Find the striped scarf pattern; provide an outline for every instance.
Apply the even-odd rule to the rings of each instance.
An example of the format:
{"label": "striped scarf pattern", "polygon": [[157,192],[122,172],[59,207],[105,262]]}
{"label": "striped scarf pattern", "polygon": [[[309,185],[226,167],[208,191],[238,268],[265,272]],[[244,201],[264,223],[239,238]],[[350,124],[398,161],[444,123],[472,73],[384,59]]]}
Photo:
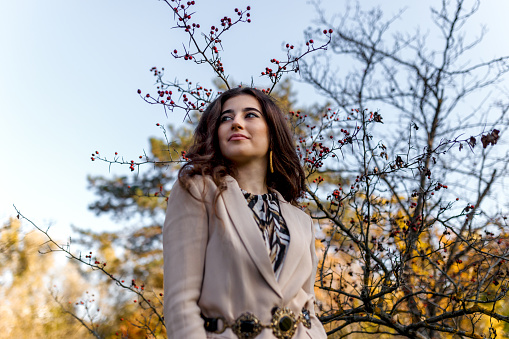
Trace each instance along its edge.
{"label": "striped scarf pattern", "polygon": [[284,219],[280,212],[279,202],[276,193],[271,192],[263,195],[257,195],[249,193],[242,189],[241,190],[246,200],[253,213],[254,218],[262,234],[263,238],[277,281],[283,266],[284,259],[290,240],[290,235]]}

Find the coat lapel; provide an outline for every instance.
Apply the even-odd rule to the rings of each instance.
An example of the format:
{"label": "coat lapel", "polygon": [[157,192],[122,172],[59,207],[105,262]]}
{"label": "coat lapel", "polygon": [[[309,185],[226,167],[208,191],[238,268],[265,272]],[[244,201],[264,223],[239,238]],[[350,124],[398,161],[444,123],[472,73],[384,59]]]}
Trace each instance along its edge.
{"label": "coat lapel", "polygon": [[[236,180],[228,175],[225,180],[228,188],[222,194],[227,211],[240,238],[260,273],[277,294],[282,298],[282,294],[281,289],[277,283],[267,251],[265,247],[261,233],[253,217],[252,212],[248,206]],[[290,238],[290,249],[292,242],[292,238]],[[285,266],[289,262],[285,259]],[[292,233],[290,228],[290,237],[292,237]],[[286,267],[283,267],[283,273]]]}
{"label": "coat lapel", "polygon": [[280,203],[281,213],[289,230],[290,236],[290,240],[289,247],[286,252],[282,270],[279,279],[279,284],[282,290],[284,289],[287,283],[291,281],[292,275],[293,273],[298,271],[298,267],[302,255],[309,253],[309,245],[306,245],[305,238],[305,227],[308,225],[302,225],[302,221],[299,219],[294,210],[296,208],[289,203],[287,203],[278,191],[277,193]]}

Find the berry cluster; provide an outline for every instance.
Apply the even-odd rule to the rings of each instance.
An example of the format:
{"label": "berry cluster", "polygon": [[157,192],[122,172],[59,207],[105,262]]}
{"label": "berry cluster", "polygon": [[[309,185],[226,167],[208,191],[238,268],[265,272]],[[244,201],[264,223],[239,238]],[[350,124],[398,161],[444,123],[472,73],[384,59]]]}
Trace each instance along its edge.
{"label": "berry cluster", "polygon": [[324,181],[324,178],[323,177],[319,175],[316,179],[313,180],[313,184],[314,183],[318,184]]}
{"label": "berry cluster", "polygon": [[290,72],[295,72],[295,73],[299,71],[299,60],[309,53],[320,50],[326,50],[331,41],[333,30],[331,29],[326,29],[322,32],[329,38],[322,45],[315,47],[313,39],[310,39],[305,42],[307,49],[302,53],[298,55],[292,55],[291,52],[294,48],[294,45],[287,43],[285,45],[287,52],[286,59],[285,61],[281,61],[276,58],[270,59],[270,63],[277,65],[277,69],[275,70],[270,67],[266,67],[264,71],[261,72],[261,76],[266,76],[271,81],[272,85],[271,89],[267,92],[269,93],[273,90],[275,86],[281,79],[284,74]]}
{"label": "berry cluster", "polygon": [[[164,109],[173,112],[175,108],[185,110],[187,118],[189,112],[194,110],[203,111],[205,105],[211,101],[213,92],[212,89],[208,89],[201,86],[193,85],[193,83],[187,79],[185,79],[185,84],[181,84],[175,83],[167,84],[162,80],[163,74],[161,71],[157,71],[157,68],[153,67],[152,70],[155,70],[154,74],[157,78],[159,85],[157,88],[157,95],[153,96],[147,93],[143,97],[140,88],[136,91],[144,101],[151,104],[159,104],[163,105]],[[172,99],[173,91],[169,88],[174,88],[179,94],[180,100]],[[221,61],[217,60],[216,66],[223,72],[223,70]]]}

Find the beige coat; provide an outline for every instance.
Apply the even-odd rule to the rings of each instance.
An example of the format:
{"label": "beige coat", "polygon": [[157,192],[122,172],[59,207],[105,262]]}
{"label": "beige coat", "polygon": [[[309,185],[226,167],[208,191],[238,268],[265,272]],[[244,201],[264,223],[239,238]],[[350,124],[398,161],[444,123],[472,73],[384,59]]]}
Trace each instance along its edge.
{"label": "beige coat", "polygon": [[[276,280],[262,236],[236,180],[229,176],[225,177],[227,188],[217,200],[217,205],[214,213],[214,200],[217,188],[210,177],[196,176],[191,182],[190,190],[194,197],[203,197],[203,201],[196,200],[177,182],[171,191],[163,231],[164,267],[164,314],[168,338],[175,339],[237,338],[230,328],[221,334],[206,332],[200,313],[208,317],[224,317],[229,324],[245,312],[251,312],[264,324],[271,324],[271,311],[275,306],[288,307],[298,315],[304,306],[311,312],[312,326],[309,330],[300,323],[293,338],[304,339],[326,339],[325,331],[315,315],[313,290],[317,262],[311,218],[306,213],[286,202],[278,192],[280,208],[290,233],[290,240],[279,281]],[[264,329],[256,339],[275,338],[270,329]]]}

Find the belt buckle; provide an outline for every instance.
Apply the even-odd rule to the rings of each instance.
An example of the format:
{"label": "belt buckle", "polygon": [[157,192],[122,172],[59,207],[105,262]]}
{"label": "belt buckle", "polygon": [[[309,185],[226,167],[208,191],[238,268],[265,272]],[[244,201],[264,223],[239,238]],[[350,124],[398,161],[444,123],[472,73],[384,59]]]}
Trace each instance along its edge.
{"label": "belt buckle", "polygon": [[[204,321],[204,326],[206,330],[217,334],[220,334],[224,332],[228,326],[224,317],[211,318],[205,317],[202,313],[201,316]],[[221,321],[222,325],[222,328],[218,329],[218,321]]]}
{"label": "belt buckle", "polygon": [[294,313],[291,309],[287,308],[277,308],[274,313],[272,318],[271,327],[274,335],[279,339],[288,339],[292,338],[297,328],[297,319]]}
{"label": "belt buckle", "polygon": [[235,323],[231,326],[232,330],[237,336],[240,339],[250,339],[254,338],[259,334],[260,334],[264,327],[260,323],[260,321],[251,313],[247,312],[242,314],[236,319]]}

